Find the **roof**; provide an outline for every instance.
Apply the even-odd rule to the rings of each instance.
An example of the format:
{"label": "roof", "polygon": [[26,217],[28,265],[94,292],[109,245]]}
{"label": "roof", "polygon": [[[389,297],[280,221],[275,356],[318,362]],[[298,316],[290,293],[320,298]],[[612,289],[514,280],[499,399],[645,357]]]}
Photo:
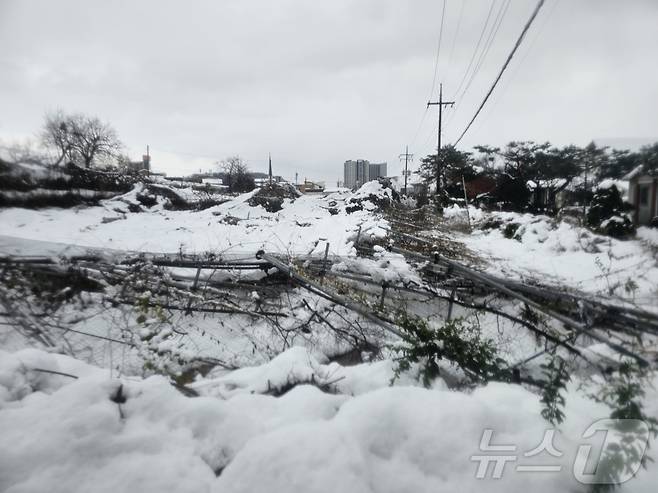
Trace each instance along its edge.
{"label": "roof", "polygon": [[624,180],[630,180],[634,178],[643,174],[644,166],[644,164],[641,164],[637,166],[623,177]]}
{"label": "roof", "polygon": [[537,187],[544,189],[552,189],[561,188],[566,185],[568,180],[564,178],[553,178],[555,179],[541,180],[532,181],[534,180],[528,180],[526,184],[528,189],[533,192]]}

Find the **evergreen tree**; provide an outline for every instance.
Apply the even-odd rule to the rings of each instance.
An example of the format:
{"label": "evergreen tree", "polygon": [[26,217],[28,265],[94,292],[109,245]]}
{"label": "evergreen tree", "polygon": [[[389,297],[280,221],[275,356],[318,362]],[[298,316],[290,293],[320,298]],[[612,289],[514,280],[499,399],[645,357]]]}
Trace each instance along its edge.
{"label": "evergreen tree", "polygon": [[[441,172],[444,189],[449,195],[454,192],[455,186],[461,186],[463,175],[466,180],[472,179],[477,174],[473,166],[474,164],[471,153],[458,150],[454,146],[450,145],[442,148],[440,153],[438,162],[441,163]],[[437,155],[433,154],[423,158],[420,166],[419,173],[425,182],[429,185],[436,183],[437,169]]]}
{"label": "evergreen tree", "polygon": [[634,225],[626,213],[629,210],[630,206],[622,201],[621,195],[617,187],[613,186],[598,190],[594,195],[589,209],[587,213],[587,221],[588,225],[600,233],[615,237],[624,237],[634,233],[635,229]]}

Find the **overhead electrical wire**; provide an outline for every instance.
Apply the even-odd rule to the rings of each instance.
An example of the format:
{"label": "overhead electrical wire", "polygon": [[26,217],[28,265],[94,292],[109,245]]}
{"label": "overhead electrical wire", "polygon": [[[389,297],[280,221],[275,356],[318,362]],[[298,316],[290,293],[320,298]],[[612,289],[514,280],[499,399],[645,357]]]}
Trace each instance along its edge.
{"label": "overhead electrical wire", "polygon": [[[434,66],[434,71],[432,85],[428,99],[430,101],[436,88],[436,84],[438,73],[439,62],[442,42],[443,33],[447,0],[444,0],[443,3],[441,15],[441,19]],[[426,107],[422,115],[417,128],[411,141],[411,146],[413,147],[420,132],[428,112],[428,107]]]}
{"label": "overhead electrical wire", "polygon": [[527,32],[535,19],[541,8],[545,2],[545,0],[539,0],[532,14],[526,23],[520,35],[497,76],[471,120],[454,144],[456,146],[461,140],[472,125],[488,100],[509,64],[522,42]]}
{"label": "overhead electrical wire", "polygon": [[491,17],[492,12],[496,2],[496,0],[494,0],[490,7],[478,40],[468,65],[464,73],[456,91],[454,92],[455,96],[457,95],[463,86],[464,83],[471,68],[477,54]]}
{"label": "overhead electrical wire", "polygon": [[[452,111],[446,119],[446,123],[450,123],[459,109],[465,98],[465,96],[479,72],[494,41],[512,0],[503,0],[492,23],[485,41],[475,64],[474,69],[470,76],[466,85],[459,96],[455,96],[456,104]],[[492,7],[496,4],[494,0]],[[476,56],[477,49],[474,54]],[[456,94],[460,91],[458,90]]]}
{"label": "overhead electrical wire", "polygon": [[432,129],[426,137],[423,143],[422,148],[423,148],[427,147],[430,143],[431,140],[436,139],[436,135],[438,130],[438,121],[437,121],[433,123]]}
{"label": "overhead electrical wire", "polygon": [[489,117],[493,114],[501,99],[506,93],[511,83],[528,57],[541,34],[553,15],[560,0],[555,0],[552,7],[544,17],[543,21],[539,25],[529,45],[525,44],[527,48],[524,53],[520,54],[521,58],[503,84],[497,99],[485,112],[484,117],[479,120],[479,126],[481,127],[484,122],[488,121]]}
{"label": "overhead electrical wire", "polygon": [[506,2],[502,3],[494,20],[482,50],[479,56],[472,74],[462,93],[457,100],[461,101],[464,97],[478,73],[494,41],[510,4],[512,0],[507,0]]}
{"label": "overhead electrical wire", "polygon": [[440,53],[444,26],[445,14],[447,0],[444,0],[443,3],[441,19],[440,28],[437,46],[437,50],[435,60],[433,81],[432,84],[432,88],[430,92],[430,100],[436,88],[436,84],[438,72]]}
{"label": "overhead electrical wire", "polygon": [[448,61],[449,65],[451,63],[455,49],[457,37],[458,37],[463,16],[464,8],[466,0],[462,0],[457,23],[451,47],[451,49]]}
{"label": "overhead electrical wire", "polygon": [[448,116],[446,123],[451,122],[463,102],[468,91],[480,70],[496,37],[502,23],[512,0],[503,0],[503,3],[501,3],[495,18],[492,24],[479,56],[477,58],[474,69],[466,85],[460,95],[455,98],[457,102],[453,110]]}
{"label": "overhead electrical wire", "polygon": [[411,146],[412,148],[416,141],[421,130],[423,124],[425,120],[428,110],[429,107],[426,107],[419,122],[418,126],[411,141],[410,147]]}

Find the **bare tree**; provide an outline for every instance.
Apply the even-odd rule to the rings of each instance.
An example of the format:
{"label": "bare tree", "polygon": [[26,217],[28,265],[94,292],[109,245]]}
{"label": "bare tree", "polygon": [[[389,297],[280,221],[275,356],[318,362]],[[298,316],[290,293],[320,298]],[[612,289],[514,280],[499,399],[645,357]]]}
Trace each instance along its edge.
{"label": "bare tree", "polygon": [[5,144],[4,142],[0,142],[0,151],[2,149],[11,162],[18,162],[40,164],[44,162],[45,158],[39,151],[37,143],[30,139],[27,139],[23,141],[16,141]]}
{"label": "bare tree", "polygon": [[253,190],[256,187],[253,179],[250,175],[247,165],[241,157],[237,155],[231,156],[221,161],[220,166],[221,171],[225,175],[227,183],[226,184],[231,192],[245,192]]}
{"label": "bare tree", "polygon": [[59,154],[55,164],[58,165],[66,158],[72,161],[72,143],[71,126],[69,121],[69,117],[65,115],[60,109],[55,112],[47,114],[45,120],[41,133],[41,141],[44,146],[50,149],[54,149]]}
{"label": "bare tree", "polygon": [[48,147],[56,149],[59,156],[56,163],[59,164],[66,158],[77,164],[84,164],[85,168],[89,168],[100,158],[115,157],[120,150],[122,145],[112,127],[98,118],[80,114],[65,114],[61,110],[46,116],[46,120],[42,132],[42,142]]}

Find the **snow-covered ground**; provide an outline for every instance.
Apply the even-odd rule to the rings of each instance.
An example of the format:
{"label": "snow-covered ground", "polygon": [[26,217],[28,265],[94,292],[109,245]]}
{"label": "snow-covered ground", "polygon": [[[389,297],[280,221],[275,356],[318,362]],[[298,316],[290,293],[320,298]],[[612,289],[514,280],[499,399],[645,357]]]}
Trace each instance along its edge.
{"label": "snow-covered ground", "polygon": [[[167,211],[159,204],[142,213],[124,213],[116,210],[125,210],[127,201],[134,200],[134,191],[121,197],[103,202],[102,207],[84,207],[73,209],[46,209],[36,210],[12,208],[0,211],[0,235],[83,246],[135,251],[201,253],[255,253],[261,249],[272,252],[304,254],[323,253],[328,241],[331,255],[354,254],[353,242],[361,227],[361,235],[383,236],[386,232],[385,222],[375,217],[367,210],[358,210],[345,215],[345,200],[352,195],[339,193],[319,197],[306,195],[292,201],[287,199],[281,212],[270,213],[260,206],[252,207],[247,202],[254,192],[247,193],[220,205],[201,211]],[[332,207],[338,213],[332,214]]]}
{"label": "snow-covered ground", "polygon": [[[520,492],[589,491],[589,486],[577,480],[575,458],[586,441],[584,431],[598,419],[608,417],[611,409],[584,397],[576,375],[566,391],[566,421],[555,429],[541,417],[539,396],[518,385],[494,383],[467,391],[451,390],[440,377],[429,389],[420,387],[416,366],[395,380],[392,352],[382,351],[386,358],[347,367],[328,360],[346,348],[325,326],[356,322],[356,316],[313,294],[292,289],[285,293],[291,316],[280,321],[279,331],[304,321],[308,328],[275,341],[267,322],[244,315],[233,315],[228,325],[218,316],[176,314],[174,322],[184,335],[155,336],[149,342],[158,358],[166,349],[174,360],[191,352],[242,367],[236,370],[214,369],[187,386],[200,396],[186,397],[163,376],[148,376],[143,359],[129,359],[130,351],[109,341],[93,343],[83,334],[66,334],[77,358],[26,347],[0,326],[0,492],[205,491],[356,491],[463,491]],[[239,253],[251,258],[260,249],[283,254],[324,254],[327,242],[330,254],[342,256],[331,268],[334,273],[348,272],[407,287],[423,286],[421,275],[401,256],[376,247],[373,259],[356,258],[354,244],[357,235],[383,239],[390,228],[369,196],[391,196],[373,182],[355,194],[344,191],[285,200],[282,211],[271,213],[248,204],[249,193],[202,211],[170,211],[159,203],[139,214],[126,211],[140,189],[89,208],[32,210],[0,209],[0,254],[49,255],[84,253],[87,248],[176,253]],[[620,241],[601,237],[575,225],[529,214],[490,213],[470,208],[473,233],[454,232],[452,238],[465,244],[490,272],[624,298],[651,309],[657,299],[658,273],[652,229],[641,229],[636,240]],[[73,329],[116,338],[145,329],[134,321],[137,313],[99,308],[92,297],[81,311],[63,314],[78,319]],[[496,338],[502,357],[514,361],[543,345],[527,332],[513,332],[495,315],[475,313],[487,337]],[[651,464],[621,491],[653,492],[658,479],[658,468]],[[483,456],[511,456],[497,480],[491,463],[482,480],[476,476]],[[658,378],[646,390],[647,415],[658,416]],[[388,309],[414,307],[414,300],[394,292],[386,298]],[[446,220],[459,221],[466,212],[456,207],[446,210]],[[241,308],[248,310],[262,299],[255,290]],[[538,451],[549,431],[552,446]],[[487,220],[500,223],[497,227],[482,229]],[[470,316],[456,306],[453,316]],[[546,465],[560,470],[536,472]],[[596,382],[587,382],[590,391],[596,393]],[[435,301],[433,311],[445,308]],[[318,313],[324,318],[310,325]],[[432,318],[435,312],[417,313]]]}
{"label": "snow-covered ground", "polygon": [[[480,219],[471,235],[455,233],[456,238],[477,254],[483,256],[488,271],[513,278],[539,281],[545,284],[569,287],[591,293],[618,297],[650,309],[655,308],[658,297],[658,260],[655,253],[646,243],[651,243],[656,235],[648,228],[639,228],[638,239],[620,240],[599,235],[584,228],[565,221],[556,221],[550,217],[508,212],[495,212],[484,215],[480,212]],[[483,226],[487,223],[500,223],[500,225],[490,229]]]}
{"label": "snow-covered ground", "polygon": [[658,229],[654,228],[644,227],[639,227],[637,231],[637,236],[648,244],[654,247],[658,247]]}
{"label": "snow-covered ground", "polygon": [[[538,397],[516,385],[491,384],[468,393],[450,391],[438,384],[432,389],[417,388],[404,380],[390,388],[391,366],[384,361],[349,368],[321,364],[305,350],[293,348],[265,365],[199,381],[194,385],[204,396],[185,398],[162,377],[110,379],[108,372],[79,363],[67,357],[34,350],[0,354],[0,490],[15,492],[114,492],[118,491],[173,492],[227,491],[316,492],[335,491],[368,492],[426,491],[431,492],[522,492],[588,491],[588,485],[577,482],[574,472],[585,472],[574,462],[585,430],[597,419],[606,415],[602,408],[573,394],[568,397],[567,421],[555,432],[540,418]],[[313,385],[298,385],[278,398],[262,393],[294,381],[309,381],[314,377],[316,383],[333,382],[335,393],[325,393]],[[654,468],[639,472],[627,491],[654,492],[658,474]],[[482,480],[475,477],[483,456],[498,457],[506,449],[501,479],[493,479],[493,462]],[[653,392],[650,401],[653,414],[658,413],[658,395]],[[483,445],[499,446],[495,452],[482,451]],[[57,371],[78,377],[59,375],[36,370]]]}

